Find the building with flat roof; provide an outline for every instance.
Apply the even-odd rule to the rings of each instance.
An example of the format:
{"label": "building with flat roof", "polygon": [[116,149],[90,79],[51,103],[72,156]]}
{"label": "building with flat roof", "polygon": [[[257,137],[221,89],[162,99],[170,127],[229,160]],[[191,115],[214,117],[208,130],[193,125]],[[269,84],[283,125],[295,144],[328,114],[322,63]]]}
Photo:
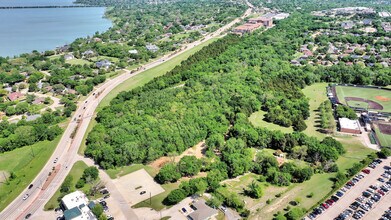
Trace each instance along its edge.
{"label": "building with flat roof", "polygon": [[218,215],[218,211],[217,210],[212,208],[205,204],[205,201],[201,199],[201,200],[198,201],[192,204],[196,209],[196,210],[188,215],[188,219],[195,220],[208,220],[213,218],[217,216]]}
{"label": "building with flat roof", "polygon": [[361,131],[360,126],[358,120],[351,120],[347,118],[339,118],[340,131],[343,132],[355,134],[361,134]]}
{"label": "building with flat roof", "polygon": [[95,220],[97,219],[92,212],[89,207],[91,207],[91,204],[85,194],[80,191],[76,191],[74,192],[64,196],[61,201],[61,207],[63,208],[64,212],[64,219],[67,220]]}

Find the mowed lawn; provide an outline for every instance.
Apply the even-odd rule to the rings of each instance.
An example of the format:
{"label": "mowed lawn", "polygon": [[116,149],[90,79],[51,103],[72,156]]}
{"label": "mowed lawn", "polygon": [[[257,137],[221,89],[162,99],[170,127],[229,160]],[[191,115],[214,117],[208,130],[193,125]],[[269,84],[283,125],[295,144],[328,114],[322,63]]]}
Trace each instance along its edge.
{"label": "mowed lawn", "polygon": [[[84,171],[88,166],[82,161],[77,161],[73,166],[71,170],[68,175],[73,177],[72,184],[71,192],[76,190],[75,185],[82,175]],[[61,196],[60,188],[57,189],[57,190],[50,200],[45,204],[44,209],[45,210],[52,210],[59,206],[58,198]],[[81,190],[82,190],[88,186],[88,184],[86,184]]]}
{"label": "mowed lawn", "polygon": [[320,129],[319,128],[318,125],[317,120],[320,120],[320,118],[317,111],[321,103],[322,103],[327,100],[326,87],[329,85],[326,83],[315,83],[315,84],[305,87],[302,91],[309,101],[310,115],[310,117],[305,121],[307,126],[307,129],[303,132],[308,135],[316,137],[322,140],[325,136],[326,135],[320,132],[316,130]]}
{"label": "mowed lawn", "polygon": [[279,130],[286,133],[290,133],[293,132],[293,128],[291,127],[285,127],[275,124],[268,122],[264,120],[264,115],[267,113],[264,111],[260,110],[250,115],[249,120],[255,127],[259,127],[264,128],[271,130]]}
{"label": "mowed lawn", "polygon": [[[14,172],[17,177],[8,184],[7,184],[2,181],[0,184],[0,211],[2,210],[18,196],[33,180],[42,168],[46,163],[56,147],[62,135],[59,135],[55,140],[51,141],[45,141],[37,143],[31,146],[24,147],[0,154],[0,172],[6,175]],[[35,156],[31,155],[33,150]]]}
{"label": "mowed lawn", "polygon": [[387,112],[391,112],[391,91],[386,90],[382,89],[367,88],[363,88],[351,86],[336,86],[336,91],[339,101],[348,105],[353,105],[356,107],[361,107],[366,108],[367,104],[363,102],[357,102],[357,101],[346,103],[344,99],[346,97],[354,97],[361,98],[374,101],[382,105],[383,106],[383,110],[381,111]]}

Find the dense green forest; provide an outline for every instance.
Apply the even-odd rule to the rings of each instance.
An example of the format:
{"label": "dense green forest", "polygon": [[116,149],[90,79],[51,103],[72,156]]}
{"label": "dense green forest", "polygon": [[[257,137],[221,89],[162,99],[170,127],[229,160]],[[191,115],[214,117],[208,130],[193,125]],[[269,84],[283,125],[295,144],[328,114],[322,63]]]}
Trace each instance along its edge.
{"label": "dense green forest", "polygon": [[[169,206],[192,194],[207,191],[214,193],[215,206],[223,202],[245,214],[244,203],[235,195],[225,196],[219,192],[221,180],[239,176],[249,171],[261,175],[264,181],[280,186],[286,186],[291,183],[307,181],[316,172],[337,172],[338,168],[335,161],[346,151],[339,142],[329,137],[322,140],[308,136],[300,132],[306,128],[304,121],[309,115],[308,101],[300,90],[307,85],[322,81],[344,82],[344,74],[350,74],[349,80],[353,79],[359,82],[362,78],[360,66],[345,67],[343,72],[337,68],[309,66],[299,67],[290,64],[290,60],[304,40],[303,30],[314,28],[318,25],[314,16],[294,14],[289,18],[280,22],[277,26],[263,33],[258,32],[243,37],[229,35],[206,47],[175,68],[164,76],[157,78],[144,86],[128,92],[121,92],[109,105],[99,112],[96,119],[98,123],[88,135],[85,155],[92,158],[105,169],[137,163],[147,163],[165,155],[178,153],[206,139],[207,151],[207,158],[200,160],[194,157],[184,157],[176,164],[166,164],[155,178],[160,183],[176,182],[180,177],[197,175],[201,170],[208,173],[206,178],[194,178],[189,181],[182,182],[179,188],[171,192],[163,202]],[[267,120],[285,126],[293,126],[295,133],[286,133],[253,127],[248,120],[249,115],[261,109],[265,111]],[[253,150],[264,148],[282,150],[293,162],[279,166],[275,157],[261,151],[255,155]],[[262,194],[259,186],[255,185],[247,192],[251,196],[256,197]],[[372,76],[377,74],[368,69]]]}
{"label": "dense green forest", "polygon": [[[107,168],[151,161],[170,152],[181,152],[204,139],[212,138],[216,135],[223,136],[228,132],[229,138],[234,138],[244,142],[245,147],[285,149],[286,138],[277,132],[266,134],[261,131],[257,131],[248,123],[247,118],[251,113],[261,109],[267,111],[266,120],[285,126],[293,126],[296,131],[305,130],[304,120],[309,116],[308,102],[300,90],[311,83],[322,81],[345,82],[344,78],[361,85],[363,81],[372,83],[377,73],[359,66],[345,67],[341,69],[334,67],[297,67],[290,65],[289,60],[303,42],[303,30],[317,27],[316,18],[305,15],[294,14],[289,19],[279,22],[277,26],[263,34],[258,33],[241,38],[236,36],[228,36],[197,53],[165,76],[156,79],[145,86],[128,92],[124,92],[111,102],[111,106],[107,107],[98,113],[97,119],[99,123],[88,136],[86,155],[94,158],[102,167]],[[344,77],[347,73],[351,77]]]}

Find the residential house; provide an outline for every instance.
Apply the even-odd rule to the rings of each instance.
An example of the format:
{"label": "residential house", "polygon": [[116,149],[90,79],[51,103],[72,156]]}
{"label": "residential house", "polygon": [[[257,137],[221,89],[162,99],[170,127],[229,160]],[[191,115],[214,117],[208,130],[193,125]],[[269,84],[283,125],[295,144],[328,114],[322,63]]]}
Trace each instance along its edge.
{"label": "residential house", "polygon": [[32,104],[40,104],[44,103],[45,99],[44,97],[36,97],[34,101],[33,100]]}
{"label": "residential house", "polygon": [[64,59],[67,60],[71,60],[75,58],[73,54],[66,54],[65,56],[64,54]]}
{"label": "residential house", "polygon": [[90,57],[94,55],[95,54],[94,51],[93,52],[90,48],[89,50],[83,52],[82,55],[84,57]]}
{"label": "residential house", "polygon": [[146,47],[147,50],[150,51],[154,53],[158,51],[159,49],[159,47],[153,44],[147,44]]}
{"label": "residential house", "polygon": [[109,61],[107,60],[104,60],[96,62],[96,67],[98,68],[102,68],[107,69],[113,64]]}
{"label": "residential house", "polygon": [[128,51],[130,54],[138,54],[138,51],[136,49],[133,49]]}
{"label": "residential house", "polygon": [[353,28],[354,24],[352,21],[346,21],[341,23],[341,27],[345,29],[349,29]]}
{"label": "residential house", "polygon": [[364,19],[363,22],[364,25],[372,25],[372,19]]}
{"label": "residential house", "polygon": [[24,95],[22,93],[18,92],[13,92],[11,93],[7,96],[10,101],[15,101],[20,99],[24,97]]}

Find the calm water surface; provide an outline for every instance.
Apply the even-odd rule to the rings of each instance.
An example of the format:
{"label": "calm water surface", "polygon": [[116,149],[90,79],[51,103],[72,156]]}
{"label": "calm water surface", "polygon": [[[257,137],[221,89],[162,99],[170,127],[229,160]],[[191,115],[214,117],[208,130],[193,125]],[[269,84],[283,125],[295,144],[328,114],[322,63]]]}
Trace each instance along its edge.
{"label": "calm water surface", "polygon": [[[12,56],[17,55],[35,50],[42,51],[54,49],[55,47],[70,43],[78,37],[84,37],[93,35],[97,31],[102,32],[106,30],[111,26],[111,22],[107,19],[103,18],[105,8],[97,7],[89,7],[87,8],[53,8],[43,9],[22,9],[0,10],[0,56]],[[0,6],[38,6],[61,5],[72,5],[73,0],[0,0]]]}

